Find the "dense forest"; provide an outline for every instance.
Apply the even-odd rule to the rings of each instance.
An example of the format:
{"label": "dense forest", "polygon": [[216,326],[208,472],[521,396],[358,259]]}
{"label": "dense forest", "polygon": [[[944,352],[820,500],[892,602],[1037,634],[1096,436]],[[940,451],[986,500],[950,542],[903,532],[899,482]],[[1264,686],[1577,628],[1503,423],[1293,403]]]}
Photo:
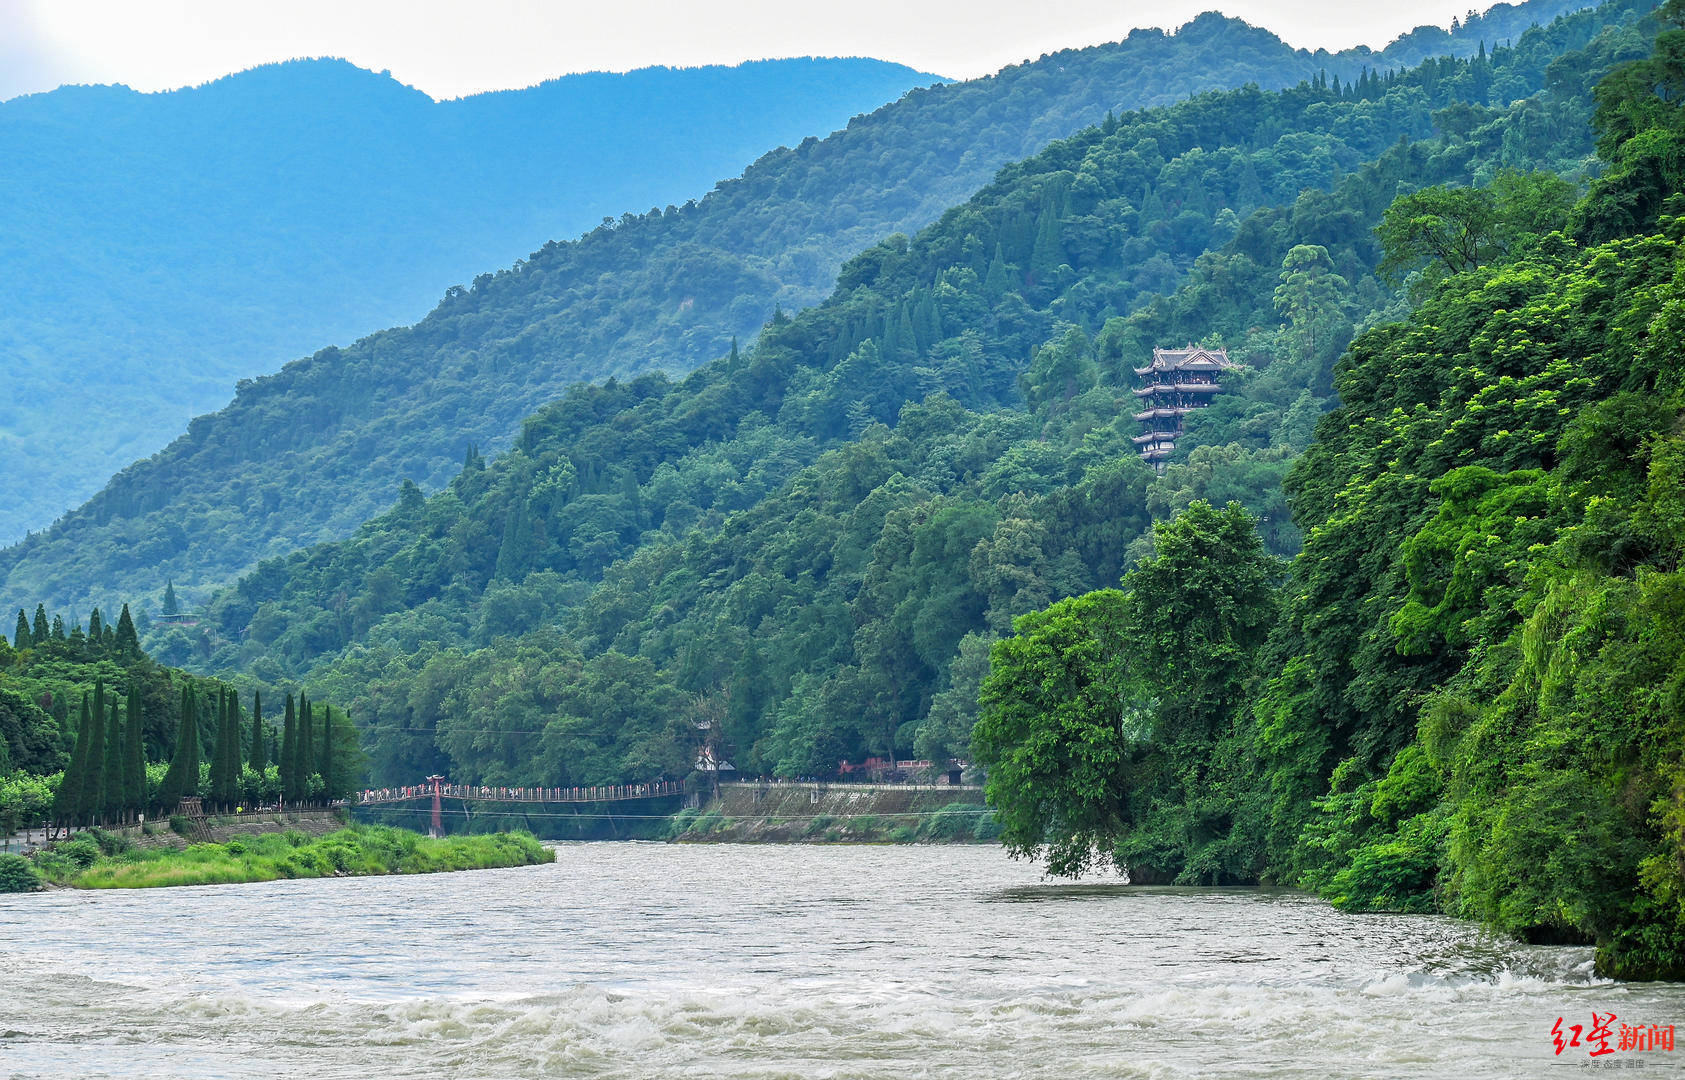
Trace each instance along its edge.
{"label": "dense forest", "polygon": [[[870,754],[966,759],[984,776],[1009,849],[1066,876],[1115,865],[1137,882],[1289,884],[1316,889],[1345,909],[1457,913],[1536,942],[1595,943],[1600,974],[1685,979],[1685,98],[1685,0],[1613,0],[1457,56],[1311,75],[1279,90],[1251,85],[1108,113],[1049,143],[916,232],[891,234],[843,263],[822,303],[783,311],[694,371],[580,383],[527,417],[506,453],[471,441],[440,491],[405,480],[392,507],[344,538],[271,557],[205,602],[195,621],[64,630],[39,607],[0,651],[0,700],[29,721],[6,729],[12,771],[65,770],[56,798],[85,814],[98,762],[134,744],[106,687],[154,693],[181,761],[215,728],[202,790],[216,800],[265,775],[240,763],[263,746],[229,691],[273,700],[287,687],[346,704],[360,731],[326,720],[344,784],[358,736],[375,783],[407,783],[436,770],[464,783],[586,785],[687,776],[701,724],[744,772],[803,777]],[[338,365],[377,367],[428,334],[516,381],[507,347],[549,358],[567,305],[536,299],[544,260],[637,250],[653,257],[710,215],[744,229],[779,197],[728,184],[699,206],[623,221],[450,297],[427,323],[319,361],[323,408],[373,417]],[[1137,456],[1133,373],[1159,344],[1221,346],[1238,365],[1160,473]],[[192,489],[191,456],[154,463],[203,507],[200,521],[151,505],[186,547],[209,527],[239,532],[256,486]],[[78,565],[71,524],[23,553],[67,580],[120,551],[114,510]],[[316,794],[307,745],[321,720],[299,705],[273,775],[288,799]],[[226,415],[203,422],[204,455],[281,459]],[[223,673],[229,688],[137,659],[141,641],[164,663]],[[165,795],[191,775],[150,743]],[[915,93],[897,108],[938,108],[977,89]],[[403,442],[392,415],[357,437],[393,448]],[[1162,44],[1235,28],[1209,15]],[[662,333],[630,303],[623,331]],[[898,114],[878,113],[847,134],[881,131]]]}
{"label": "dense forest", "polygon": [[1114,860],[1136,880],[1215,884],[1273,880],[1315,886],[1349,910],[1448,910],[1539,942],[1596,943],[1598,972],[1623,977],[1685,979],[1685,256],[1685,2],[1669,0],[1652,56],[1618,66],[1596,85],[1594,126],[1602,169],[1571,208],[1529,197],[1503,213],[1504,186],[1424,189],[1394,203],[1380,231],[1394,266],[1421,266],[1419,307],[1360,335],[1334,370],[1338,403],[1285,479],[1289,506],[1305,547],[1282,573],[1245,508],[1199,502],[1155,529],[1153,550],[1112,589],[1067,599],[1021,619],[991,655],[974,742],[1011,847],[1068,874]]}
{"label": "dense forest", "polygon": [[365,769],[356,731],[345,711],[285,694],[280,726],[264,719],[262,695],[254,695],[249,719],[233,686],[155,663],[140,647],[145,618],[137,625],[126,604],[114,623],[94,608],[85,627],[37,606],[32,620],[22,609],[9,639],[0,636],[0,836],[46,824],[73,825],[113,824],[174,811],[184,796],[199,796],[210,809],[278,803],[305,804],[345,797],[362,779]]}
{"label": "dense forest", "polygon": [[439,102],[386,76],[331,59],[268,65],[181,90],[143,95],[121,86],[69,86],[0,103],[0,274],[14,290],[0,317],[0,356],[7,358],[7,396],[0,404],[0,443],[14,484],[0,496],[0,542],[10,543],[86,500],[117,470],[171,442],[193,416],[224,406],[237,381],[270,373],[302,352],[422,316],[446,287],[530,252],[536,238],[575,236],[629,206],[665,205],[699,195],[773,146],[824,134],[936,77],[868,59],[791,59],[721,67],[568,76],[529,88]]}
{"label": "dense forest", "polygon": [[[1401,316],[1434,267],[1385,264],[1377,229],[1398,192],[1480,182],[1497,220],[1481,252],[1520,251],[1569,218],[1575,188],[1540,165],[1582,178],[1594,158],[1591,85],[1614,64],[1649,53],[1651,30],[1634,22],[1646,5],[1614,3],[1528,32],[1514,46],[1346,82],[1318,79],[1276,94],[1247,88],[1111,118],[1003,171],[995,183],[912,238],[896,236],[849,261],[827,303],[772,321],[755,342],[675,383],[659,375],[578,387],[528,420],[514,450],[490,462],[473,450],[448,489],[430,498],[414,487],[352,538],[268,562],[214,601],[202,626],[153,637],[161,656],[274,684],[300,677],[359,715],[378,782],[403,782],[439,769],[470,783],[607,783],[684,772],[697,711],[719,718],[733,761],[747,771],[807,775],[867,753],[963,755],[991,645],[1020,615],[1110,584],[1154,550],[1148,525],[1202,499],[1237,500],[1259,517],[1269,551],[1290,556],[1304,534],[1285,507],[1281,482],[1334,399],[1334,364],[1355,332]],[[1154,343],[1188,338],[1226,344],[1246,364],[1161,477],[1135,457],[1131,369]]]}
{"label": "dense forest", "polygon": [[[1294,51],[1266,31],[1208,13],[1173,34],[1143,29],[1116,44],[1056,53],[983,79],[919,90],[829,136],[773,151],[699,201],[615,219],[574,242],[548,244],[512,267],[451,290],[426,320],[292,362],[274,376],[241,383],[230,406],[197,419],[165,450],[124,470],[86,504],[50,528],[0,553],[0,605],[46,602],[82,609],[119,598],[151,602],[172,578],[194,604],[262,559],[345,534],[391,504],[403,480],[434,491],[450,481],[470,444],[488,451],[507,447],[525,417],[579,381],[657,370],[680,374],[726,353],[734,336],[746,342],[780,306],[792,312],[827,295],[844,260],[896,231],[920,228],[988,182],[998,168],[1118,112],[1172,103],[1204,91],[1253,84],[1267,90],[1315,79],[1373,94],[1373,79],[1441,53],[1471,57],[1581,4],[1576,0],[1532,0],[1470,19],[1453,31],[1419,29],[1378,54],[1364,47],[1337,54]],[[1,404],[16,493],[45,490],[31,479],[70,456],[54,439],[101,449],[114,425],[66,388],[76,420],[55,425],[51,438],[21,439],[22,405],[46,410],[53,402]],[[1325,185],[1331,159],[1289,140],[1276,157],[1284,173],[1263,179],[1275,199],[1295,183]],[[287,321],[302,307],[333,309],[358,287],[318,275],[319,293],[280,308]],[[501,179],[467,195],[452,184],[449,197],[473,214],[502,191]],[[1142,290],[1169,287],[1176,268],[1158,259],[1143,266]],[[239,278],[225,244],[205,257],[219,281]],[[1498,80],[1487,96],[1503,105],[1537,87]],[[1206,239],[1187,217],[1174,244],[1197,253]],[[156,434],[157,412],[132,408],[122,421]],[[57,353],[22,353],[55,372],[70,370]],[[1373,157],[1372,140],[1358,132],[1352,162]],[[493,108],[470,98],[458,111]]]}

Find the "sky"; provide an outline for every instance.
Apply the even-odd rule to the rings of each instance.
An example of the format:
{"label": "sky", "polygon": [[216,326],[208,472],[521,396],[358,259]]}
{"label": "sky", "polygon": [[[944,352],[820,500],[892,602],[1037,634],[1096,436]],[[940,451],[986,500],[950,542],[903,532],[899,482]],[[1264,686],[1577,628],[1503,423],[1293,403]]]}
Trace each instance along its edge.
{"label": "sky", "polygon": [[778,0],[303,0],[0,0],[0,100],[68,83],[121,83],[146,92],[197,84],[263,63],[307,56],[338,56],[370,70],[382,71],[439,99],[531,85],[567,73],[595,70],[621,71],[656,65],[689,66],[791,56],[872,56],[950,78],[972,78],[1059,49],[1119,40],[1135,27],[1174,27],[1211,8],[1270,29],[1294,46],[1337,49],[1359,44],[1378,47],[1420,24],[1446,25],[1475,5],[1468,0],[1349,0],[1335,5],[1307,0],[1053,0],[854,0],[824,5]]}

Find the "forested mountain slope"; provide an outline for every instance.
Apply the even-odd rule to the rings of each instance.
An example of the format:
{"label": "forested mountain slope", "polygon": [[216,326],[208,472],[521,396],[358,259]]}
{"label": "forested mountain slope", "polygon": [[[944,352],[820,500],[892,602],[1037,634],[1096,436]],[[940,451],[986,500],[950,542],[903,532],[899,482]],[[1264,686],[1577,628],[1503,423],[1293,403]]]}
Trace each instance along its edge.
{"label": "forested mountain slope", "polygon": [[[197,420],[168,449],[123,471],[88,503],[45,532],[0,553],[0,600],[154,595],[171,578],[193,598],[263,558],[347,532],[389,503],[403,479],[431,488],[449,480],[468,445],[502,447],[525,416],[578,380],[662,368],[681,372],[728,350],[733,334],[747,338],[781,303],[791,310],[829,290],[842,258],[898,229],[920,226],[985,182],[1001,164],[1101,119],[1109,109],[1175,101],[1197,91],[1252,82],[1267,87],[1299,82],[1325,68],[1343,85],[1433,45],[1469,55],[1526,21],[1575,5],[1567,0],[1538,0],[1464,25],[1452,41],[1439,31],[1417,32],[1379,56],[1364,48],[1336,56],[1293,52],[1267,32],[1210,14],[1172,35],[1141,30],[1119,44],[1051,55],[982,80],[916,92],[828,138],[773,152],[696,204],[618,220],[573,243],[552,243],[515,267],[453,291],[422,323],[323,351],[242,387],[231,406]],[[1288,184],[1314,182],[1321,162],[1289,156]],[[1500,84],[1490,89],[1495,101],[1524,96],[1532,87]],[[1161,288],[1174,269],[1152,261],[1140,269]]]}
{"label": "forested mountain slope", "polygon": [[1114,860],[1138,880],[1209,884],[1273,880],[1316,887],[1348,910],[1442,911],[1472,917],[1536,943],[1594,943],[1600,975],[1685,980],[1685,3],[1672,0],[1661,10],[1653,54],[1618,67],[1596,87],[1595,129],[1603,171],[1572,206],[1504,182],[1476,188],[1432,188],[1399,198],[1382,222],[1389,263],[1420,268],[1420,307],[1357,338],[1334,372],[1340,400],[1286,480],[1293,518],[1305,545],[1281,582],[1247,513],[1199,502],[1155,532],[1155,552],[1113,589],[1062,602],[1019,622],[993,655],[974,741],[1010,846],[1067,873]]}
{"label": "forested mountain slope", "polygon": [[[1612,3],[1529,32],[1513,47],[1340,87],[1310,82],[1282,92],[1229,91],[1115,118],[1048,147],[912,238],[895,237],[850,260],[825,304],[772,321],[755,344],[674,383],[659,375],[578,388],[528,420],[514,450],[489,464],[475,453],[446,490],[429,499],[416,488],[350,539],[267,562],[212,605],[216,633],[157,641],[163,655],[278,680],[299,672],[358,710],[383,779],[439,768],[490,782],[590,782],[688,770],[691,711],[717,715],[735,761],[748,771],[819,772],[863,751],[963,753],[991,643],[1023,612],[1112,583],[1150,550],[1147,525],[1201,497],[1238,498],[1269,519],[1268,542],[1285,554],[1300,543],[1281,503],[1280,480],[1332,400],[1333,365],[1358,327],[1408,308],[1376,274],[1382,253],[1373,231],[1397,193],[1437,183],[1493,180],[1513,224],[1493,242],[1519,248],[1568,212],[1574,188],[1538,165],[1581,177],[1592,156],[1590,84],[1614,63],[1649,51],[1641,4]],[[1198,427],[1188,457],[1157,478],[1135,457],[1131,369],[1155,343],[1192,338],[1229,346],[1246,367]]]}
{"label": "forested mountain slope", "polygon": [[0,494],[0,541],[10,542],[89,498],[116,470],[170,442],[191,417],[227,403],[236,380],[266,374],[311,348],[417,318],[450,286],[489,266],[508,265],[544,237],[576,235],[629,206],[665,205],[699,195],[773,146],[824,134],[936,77],[870,59],[800,59],[722,67],[566,76],[531,88],[444,102],[342,61],[316,60],[270,65],[176,92],[140,94],[119,86],[72,86],[0,103],[0,274],[10,291],[0,315],[0,361],[6,366],[0,436],[9,482]]}

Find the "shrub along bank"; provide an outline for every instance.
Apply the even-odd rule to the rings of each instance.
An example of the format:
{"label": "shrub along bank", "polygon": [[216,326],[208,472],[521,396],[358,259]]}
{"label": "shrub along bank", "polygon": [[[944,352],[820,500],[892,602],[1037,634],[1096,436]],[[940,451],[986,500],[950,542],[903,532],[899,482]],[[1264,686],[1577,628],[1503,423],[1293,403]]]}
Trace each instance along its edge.
{"label": "shrub along bank", "polygon": [[407,830],[378,826],[355,826],[313,839],[298,831],[258,836],[238,836],[225,843],[196,843],[182,849],[139,849],[122,837],[96,829],[35,856],[32,869],[48,884],[78,888],[135,888],[256,882],[280,879],[427,873],[533,865],[554,861],[554,852],[526,833],[505,833],[432,839]]}

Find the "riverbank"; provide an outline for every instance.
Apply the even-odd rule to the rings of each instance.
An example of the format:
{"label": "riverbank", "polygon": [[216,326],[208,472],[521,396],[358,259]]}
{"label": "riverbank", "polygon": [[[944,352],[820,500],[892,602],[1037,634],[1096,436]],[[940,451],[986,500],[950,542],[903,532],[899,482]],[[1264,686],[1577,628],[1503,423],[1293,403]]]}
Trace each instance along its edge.
{"label": "riverbank", "polygon": [[741,784],[722,784],[718,796],[699,809],[681,810],[669,823],[668,838],[678,842],[753,843],[995,843],[1000,833],[980,787],[846,784]]}
{"label": "riverbank", "polygon": [[257,882],[296,878],[402,875],[522,866],[553,862],[556,855],[528,833],[507,833],[455,836],[433,839],[406,830],[380,826],[353,826],[314,837],[295,829],[258,834],[239,834],[222,843],[200,842],[183,846],[142,846],[121,835],[97,829],[38,854],[30,861],[46,886],[91,889],[143,888]]}

